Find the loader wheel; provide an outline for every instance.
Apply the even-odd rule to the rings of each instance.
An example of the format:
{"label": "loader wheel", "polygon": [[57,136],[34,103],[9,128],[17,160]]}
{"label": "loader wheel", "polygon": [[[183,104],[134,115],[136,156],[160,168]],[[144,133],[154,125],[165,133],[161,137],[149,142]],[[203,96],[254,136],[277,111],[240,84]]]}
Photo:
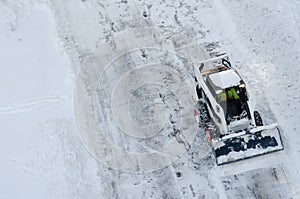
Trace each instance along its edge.
{"label": "loader wheel", "polygon": [[263,122],[261,117],[259,113],[260,112],[254,111],[254,118],[256,126],[263,126]]}
{"label": "loader wheel", "polygon": [[205,127],[210,121],[210,117],[208,111],[207,105],[204,103],[200,101],[198,104],[199,116],[199,127]]}
{"label": "loader wheel", "polygon": [[201,99],[202,97],[202,89],[199,88],[199,85],[196,86],[196,91],[198,99]]}

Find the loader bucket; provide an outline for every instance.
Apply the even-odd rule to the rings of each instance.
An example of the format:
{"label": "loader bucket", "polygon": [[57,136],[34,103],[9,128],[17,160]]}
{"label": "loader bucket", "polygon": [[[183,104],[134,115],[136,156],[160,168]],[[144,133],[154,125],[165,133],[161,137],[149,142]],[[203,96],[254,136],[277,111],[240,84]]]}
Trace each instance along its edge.
{"label": "loader bucket", "polygon": [[273,124],[268,126],[263,126],[252,129],[248,132],[241,133],[237,133],[236,136],[232,135],[228,137],[224,137],[218,140],[212,140],[212,146],[216,157],[216,161],[218,165],[220,165],[236,161],[253,157],[273,152],[278,151],[283,149],[283,145],[281,139],[280,132],[277,124]]}

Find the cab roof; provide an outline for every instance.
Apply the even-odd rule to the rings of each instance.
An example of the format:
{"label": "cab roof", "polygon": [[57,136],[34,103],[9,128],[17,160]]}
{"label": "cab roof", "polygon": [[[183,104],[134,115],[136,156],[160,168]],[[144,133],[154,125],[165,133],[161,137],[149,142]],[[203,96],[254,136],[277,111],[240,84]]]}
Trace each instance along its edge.
{"label": "cab roof", "polygon": [[208,75],[208,78],[212,84],[216,87],[223,89],[229,88],[232,87],[237,86],[243,83],[243,81],[240,76],[236,71],[235,69],[229,69],[220,72],[214,73]]}

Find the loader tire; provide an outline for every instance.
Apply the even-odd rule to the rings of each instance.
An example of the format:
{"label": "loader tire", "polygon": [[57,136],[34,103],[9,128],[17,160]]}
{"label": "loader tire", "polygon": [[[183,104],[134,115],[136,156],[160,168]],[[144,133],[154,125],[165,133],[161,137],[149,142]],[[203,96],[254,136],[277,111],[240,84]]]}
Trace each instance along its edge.
{"label": "loader tire", "polygon": [[263,122],[261,117],[258,111],[254,111],[254,118],[256,126],[263,126]]}
{"label": "loader tire", "polygon": [[199,115],[199,127],[206,127],[209,122],[210,122],[210,118],[207,106],[207,104],[200,101],[198,105]]}

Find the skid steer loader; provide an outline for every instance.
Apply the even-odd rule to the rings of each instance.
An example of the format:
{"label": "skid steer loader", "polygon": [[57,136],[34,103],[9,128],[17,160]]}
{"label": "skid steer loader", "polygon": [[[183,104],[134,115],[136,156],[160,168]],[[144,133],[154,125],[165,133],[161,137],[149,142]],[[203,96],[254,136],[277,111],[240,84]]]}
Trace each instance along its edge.
{"label": "skid steer loader", "polygon": [[194,112],[195,117],[200,127],[204,127],[207,140],[216,158],[217,165],[228,163],[268,153],[284,149],[281,139],[279,127],[277,123],[264,125],[260,113],[252,108],[251,101],[245,80],[241,76],[231,65],[226,54],[222,54],[214,58],[201,62],[198,66],[194,66],[194,72],[196,84],[196,93],[198,100]]}

